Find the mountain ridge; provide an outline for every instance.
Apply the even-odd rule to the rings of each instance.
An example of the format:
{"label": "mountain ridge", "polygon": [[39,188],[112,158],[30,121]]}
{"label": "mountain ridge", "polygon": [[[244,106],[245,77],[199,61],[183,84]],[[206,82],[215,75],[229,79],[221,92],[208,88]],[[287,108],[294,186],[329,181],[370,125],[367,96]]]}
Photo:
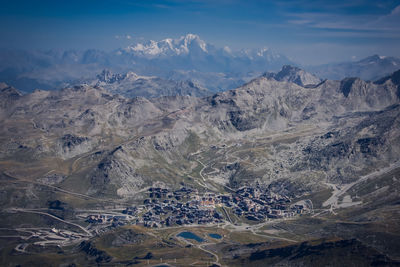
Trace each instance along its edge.
{"label": "mountain ridge", "polygon": [[358,77],[365,80],[369,80],[373,81],[396,71],[400,66],[400,59],[395,57],[384,56],[380,56],[375,54],[376,55],[369,56],[358,61],[337,63],[306,67],[306,69],[316,74],[318,77],[326,79],[335,79],[339,80],[348,77]]}
{"label": "mountain ridge", "polygon": [[319,84],[321,81],[319,78],[314,75],[303,70],[297,67],[288,65],[284,65],[280,71],[276,73],[267,72],[262,75],[265,77],[274,79],[278,81],[286,81],[293,82],[301,86],[310,86]]}
{"label": "mountain ridge", "polygon": [[[284,264],[293,264],[292,255],[296,255],[296,263],[303,264],[321,259],[320,252],[348,255],[348,248],[354,250],[346,260],[353,262],[353,255],[360,255],[360,262],[397,263],[391,260],[399,257],[398,217],[397,210],[400,197],[397,189],[400,179],[400,98],[396,94],[398,87],[397,72],[375,83],[349,77],[340,81],[326,80],[312,86],[296,78],[309,76],[301,70],[292,67],[275,78],[262,75],[237,88],[201,98],[192,96],[167,96],[155,98],[117,96],[97,85],[79,85],[53,91],[38,90],[21,96],[16,90],[0,84],[0,100],[11,93],[16,99],[0,109],[0,179],[2,184],[1,213],[2,225],[18,237],[20,229],[32,231],[34,238],[5,239],[12,263],[52,254],[53,248],[63,252],[62,263],[77,262],[88,265],[104,262],[130,264],[119,252],[126,253],[131,260],[135,254],[135,263],[147,258],[158,264],[153,255],[161,255],[165,259],[165,249],[173,249],[172,259],[180,263],[180,252],[186,244],[176,236],[189,224],[191,232],[211,242],[215,240],[208,233],[219,233],[222,242],[213,244],[213,253],[225,255],[218,262],[241,266],[248,259],[272,263],[282,263],[282,257],[269,256],[281,251],[285,252]],[[104,72],[100,79],[115,83],[125,77]],[[374,261],[364,259],[372,250]],[[194,244],[184,252],[199,250]],[[167,242],[157,237],[165,235]],[[229,227],[221,227],[221,222]]]}
{"label": "mountain ridge", "polygon": [[177,96],[175,95],[185,96],[185,95],[201,97],[212,94],[209,90],[191,81],[177,81],[151,76],[138,75],[133,72],[129,72],[122,74],[114,74],[109,70],[104,70],[99,74],[98,74],[96,79],[83,82],[95,86],[99,86],[114,94],[120,94],[126,97],[130,98],[138,96],[149,98],[165,96]]}
{"label": "mountain ridge", "polygon": [[[143,76],[155,76],[167,80],[191,81],[214,92],[233,89],[265,72],[276,71],[285,65],[302,65],[294,62],[284,55],[267,48],[233,50],[226,46],[221,48],[208,43],[195,34],[188,34],[177,38],[167,38],[159,41],[137,42],[124,48],[120,48],[109,52],[93,49],[83,51],[73,50],[58,51],[54,50],[46,51],[31,51],[5,50],[0,52],[0,79],[26,92],[30,92],[36,89],[54,90],[62,88],[78,80],[92,79],[104,69],[109,69],[116,73],[126,73],[131,71]],[[375,80],[395,71],[400,64],[400,60],[394,57],[386,57],[375,55],[354,62],[347,62],[303,67],[321,79],[334,79],[338,80],[348,77],[359,77],[365,80]]]}
{"label": "mountain ridge", "polygon": [[[1,51],[0,56],[0,79],[17,86],[21,89],[29,92],[36,88],[45,89],[54,89],[62,87],[75,80],[92,78],[104,69],[110,69],[115,72],[120,73],[132,71],[144,76],[157,76],[164,79],[170,79],[175,76],[184,76],[178,80],[190,80],[215,91],[229,89],[239,86],[248,73],[279,69],[282,65],[294,63],[283,55],[265,48],[257,49],[246,49],[239,51],[232,51],[226,47],[218,48],[201,40],[199,36],[191,34],[175,39],[169,38],[158,41],[149,41],[145,43],[137,43],[127,47],[108,52],[92,49],[84,51],[69,50],[65,51]],[[202,74],[197,76],[196,72]]]}

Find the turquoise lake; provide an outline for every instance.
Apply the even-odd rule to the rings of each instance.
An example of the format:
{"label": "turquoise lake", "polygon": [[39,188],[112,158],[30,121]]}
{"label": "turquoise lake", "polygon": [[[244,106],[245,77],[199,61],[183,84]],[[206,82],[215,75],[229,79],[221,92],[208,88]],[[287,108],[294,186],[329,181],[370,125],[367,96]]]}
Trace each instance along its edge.
{"label": "turquoise lake", "polygon": [[210,237],[216,239],[220,239],[223,237],[221,235],[214,233],[209,234]]}
{"label": "turquoise lake", "polygon": [[195,234],[191,232],[182,232],[177,235],[178,237],[182,237],[186,239],[192,239],[197,241],[198,242],[202,242],[205,240]]}

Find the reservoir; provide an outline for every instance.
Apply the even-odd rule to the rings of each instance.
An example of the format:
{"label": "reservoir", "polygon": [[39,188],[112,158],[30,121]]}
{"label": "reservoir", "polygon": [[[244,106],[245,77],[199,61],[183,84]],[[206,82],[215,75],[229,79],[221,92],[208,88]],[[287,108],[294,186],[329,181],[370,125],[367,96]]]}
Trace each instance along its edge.
{"label": "reservoir", "polygon": [[186,239],[192,239],[197,241],[198,242],[203,242],[204,240],[198,236],[191,232],[182,232],[177,235],[178,237],[182,237]]}
{"label": "reservoir", "polygon": [[220,239],[223,237],[220,235],[215,233],[211,233],[208,235],[212,238],[216,239]]}

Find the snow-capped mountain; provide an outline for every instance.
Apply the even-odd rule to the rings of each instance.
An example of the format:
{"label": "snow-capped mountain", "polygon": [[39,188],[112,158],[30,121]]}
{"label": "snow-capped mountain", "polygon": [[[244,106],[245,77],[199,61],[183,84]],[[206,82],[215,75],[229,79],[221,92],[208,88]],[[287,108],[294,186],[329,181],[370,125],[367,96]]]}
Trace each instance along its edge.
{"label": "snow-capped mountain", "polygon": [[211,47],[207,43],[200,39],[199,35],[192,34],[188,34],[177,39],[168,38],[158,42],[151,40],[145,43],[137,43],[129,46],[123,49],[126,53],[132,53],[138,56],[142,56],[147,58],[151,58],[167,56],[187,55],[190,53],[200,52],[201,53],[208,53],[207,47]]}
{"label": "snow-capped mountain", "polygon": [[141,43],[135,43],[123,48],[108,52],[91,49],[84,51],[69,50],[65,51],[0,51],[0,79],[27,92],[31,91],[37,88],[44,89],[56,89],[77,80],[92,79],[104,69],[109,69],[117,73],[126,73],[131,71],[144,76],[156,76],[166,80],[177,79],[184,81],[189,80],[213,91],[232,89],[267,71],[279,70],[284,65],[293,63],[285,56],[268,48],[254,49],[246,49],[235,51],[226,46],[221,48],[208,43],[195,34],[188,34],[175,39],[169,38],[157,41],[151,40]]}
{"label": "snow-capped mountain", "polygon": [[233,50],[227,46],[219,48],[202,40],[198,35],[192,34],[188,34],[175,39],[168,38],[158,41],[151,40],[143,43],[135,43],[125,48],[119,49],[115,52],[114,63],[129,65],[130,69],[142,75],[152,75],[161,77],[167,79],[174,79],[178,76],[180,80],[190,80],[213,91],[218,91],[232,89],[267,71],[279,70],[283,65],[290,64],[295,64],[285,56],[268,48]]}
{"label": "snow-capped mountain", "polygon": [[195,34],[188,34],[175,39],[168,38],[158,41],[150,40],[144,43],[136,43],[122,49],[118,50],[117,54],[127,53],[132,55],[144,57],[149,59],[172,56],[182,56],[182,57],[195,54],[200,55],[202,54],[216,57],[233,58],[246,58],[251,60],[264,59],[268,62],[271,63],[278,60],[285,60],[290,61],[284,55],[277,53],[266,47],[258,49],[245,49],[234,51],[228,46],[222,48],[218,48],[211,44],[207,43]]}
{"label": "snow-capped mountain", "polygon": [[160,76],[160,73],[173,70],[190,70],[211,72],[209,71],[226,73],[230,72],[237,73],[244,73],[254,71],[262,72],[266,70],[277,70],[284,64],[294,64],[287,57],[272,50],[267,48],[255,49],[246,49],[235,51],[226,46],[222,48],[218,48],[211,44],[208,44],[197,35],[193,34],[189,34],[175,39],[168,38],[158,41],[151,40],[144,43],[136,43],[125,48],[117,50],[116,55],[124,59],[128,58],[132,64],[144,66],[147,66],[146,70],[154,73],[145,73]]}
{"label": "snow-capped mountain", "polygon": [[[50,90],[61,88],[76,81],[92,80],[104,69],[109,69],[116,73],[127,73],[131,71],[142,76],[156,76],[164,80],[191,81],[200,86],[216,92],[235,88],[266,72],[277,71],[285,65],[296,65],[285,56],[268,48],[234,50],[228,47],[217,47],[201,39],[198,35],[188,34],[175,39],[171,38],[156,41],[152,40],[141,43],[135,43],[127,47],[108,52],[91,49],[84,51],[69,50],[63,51],[0,51],[0,80],[19,88],[26,92],[30,92],[37,88]],[[375,55],[359,61],[310,67],[305,69],[320,78],[339,79],[346,77],[359,77],[365,80],[372,80],[389,74],[400,68],[400,59]]]}

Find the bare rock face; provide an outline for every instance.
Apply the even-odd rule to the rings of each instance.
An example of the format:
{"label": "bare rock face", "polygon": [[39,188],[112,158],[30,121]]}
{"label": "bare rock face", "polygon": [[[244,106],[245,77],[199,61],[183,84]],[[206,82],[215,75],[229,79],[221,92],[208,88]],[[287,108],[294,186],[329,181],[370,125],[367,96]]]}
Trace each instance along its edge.
{"label": "bare rock face", "polygon": [[129,161],[125,158],[126,154],[122,147],[117,147],[114,151],[110,152],[97,166],[90,174],[87,178],[90,179],[90,186],[88,194],[100,194],[111,195],[115,194],[121,197],[127,197],[132,196],[140,189],[144,182],[142,177],[136,173]]}
{"label": "bare rock face", "polygon": [[43,177],[42,177],[37,180],[41,183],[48,185],[55,185],[60,183],[66,179],[65,175],[54,173],[50,174],[48,174]]}
{"label": "bare rock face", "polygon": [[93,148],[92,140],[91,139],[87,137],[83,137],[69,134],[65,134],[67,135],[62,136],[58,143],[58,153],[62,158],[66,159],[71,158],[77,155],[85,153],[89,151]]}
{"label": "bare rock face", "polygon": [[111,261],[112,259],[112,257],[110,256],[104,251],[97,249],[93,243],[89,241],[82,241],[79,246],[79,249],[85,253],[86,253],[88,259],[92,260],[93,261],[97,263],[95,264],[106,263],[107,263]]}
{"label": "bare rock face", "polygon": [[375,84],[381,85],[386,83],[391,84],[392,84],[395,86],[397,86],[397,90],[396,94],[399,99],[400,99],[400,70],[397,71],[390,75],[380,79],[375,82]]}
{"label": "bare rock face", "polygon": [[0,117],[6,113],[7,113],[7,109],[13,105],[22,95],[18,90],[12,87],[11,87],[4,83],[0,83]]}
{"label": "bare rock face", "polygon": [[210,106],[207,112],[211,121],[220,121],[221,126],[228,124],[232,126],[237,130],[242,131],[246,131],[254,129],[275,129],[284,128],[296,110],[292,109],[292,106],[304,105],[305,97],[300,95],[304,88],[292,83],[283,83],[272,81],[262,77],[254,80],[240,88],[233,90],[217,94],[208,98]]}
{"label": "bare rock face", "polygon": [[119,94],[129,98],[138,97],[152,98],[166,96],[193,96],[202,97],[211,94],[207,89],[191,81],[176,81],[150,76],[140,76],[133,72],[128,72],[124,74],[114,74],[109,70],[103,70],[103,72],[97,76],[97,79],[89,82],[92,85],[101,87],[113,94]]}
{"label": "bare rock face", "polygon": [[[156,180],[172,185],[189,176],[200,163],[193,160],[193,154],[203,152],[213,154],[209,150],[210,144],[233,143],[244,144],[253,150],[257,140],[273,140],[262,148],[265,152],[248,161],[238,156],[234,157],[229,155],[214,167],[205,165],[204,169],[217,183],[239,186],[257,179],[269,183],[278,180],[307,180],[308,172],[325,173],[325,178],[334,181],[351,181],[364,170],[355,166],[368,164],[375,166],[393,162],[399,150],[398,123],[399,105],[398,91],[399,81],[397,72],[375,83],[363,81],[357,78],[348,78],[341,81],[320,81],[299,69],[285,66],[278,74],[264,75],[234,90],[219,93],[202,99],[188,96],[173,96],[151,99],[136,97],[131,99],[109,93],[101,87],[84,85],[51,92],[37,91],[24,96],[4,86],[2,93],[12,98],[7,109],[3,111],[1,134],[2,159],[32,159],[44,161],[55,157],[65,161],[71,159],[70,173],[61,179],[53,179],[55,183],[67,184],[73,175],[83,175],[88,185],[86,193],[96,195],[112,195],[127,199]],[[287,135],[294,129],[300,132],[293,135],[286,145],[276,145],[273,141],[276,136]],[[114,76],[110,73],[103,73],[101,79],[113,84],[123,80],[137,77]],[[301,133],[315,127],[310,135]],[[313,174],[314,179],[321,179],[321,175]],[[51,176],[46,183],[53,183]],[[37,178],[43,179],[43,172]]]}
{"label": "bare rock face", "polygon": [[[349,78],[340,82],[332,81],[325,81],[308,88],[289,82],[279,82],[274,79],[264,77],[260,77],[237,89],[217,94],[208,98],[209,106],[207,113],[211,122],[217,122],[222,128],[231,126],[238,131],[246,131],[256,129],[268,129],[273,130],[286,128],[291,122],[301,122],[305,120],[318,121],[325,121],[335,116],[354,111],[362,111],[379,110],[398,102],[397,87],[390,82],[379,85],[370,82],[366,82],[356,78]],[[277,74],[272,76],[281,77]]]}
{"label": "bare rock face", "polygon": [[388,83],[377,87],[377,83],[365,82],[358,78],[344,78],[340,83],[340,91],[345,98],[343,104],[347,110],[376,110],[381,109],[395,103],[398,99],[396,90],[394,85]]}
{"label": "bare rock face", "polygon": [[400,148],[399,144],[400,136],[400,122],[398,116],[400,112],[400,106],[396,104],[382,111],[368,113],[365,117],[355,115],[351,117],[344,117],[339,120],[347,120],[346,126],[335,132],[329,132],[312,140],[302,151],[304,158],[299,161],[299,168],[322,170],[335,182],[342,182],[346,183],[356,179],[360,176],[359,171],[366,166],[370,165],[383,164],[396,161],[395,156],[398,152]]}
{"label": "bare rock face", "polygon": [[321,81],[318,77],[301,69],[300,68],[288,65],[282,66],[282,70],[277,73],[272,73],[268,72],[263,75],[264,77],[278,81],[282,81],[291,82],[303,87],[311,86],[319,84]]}

